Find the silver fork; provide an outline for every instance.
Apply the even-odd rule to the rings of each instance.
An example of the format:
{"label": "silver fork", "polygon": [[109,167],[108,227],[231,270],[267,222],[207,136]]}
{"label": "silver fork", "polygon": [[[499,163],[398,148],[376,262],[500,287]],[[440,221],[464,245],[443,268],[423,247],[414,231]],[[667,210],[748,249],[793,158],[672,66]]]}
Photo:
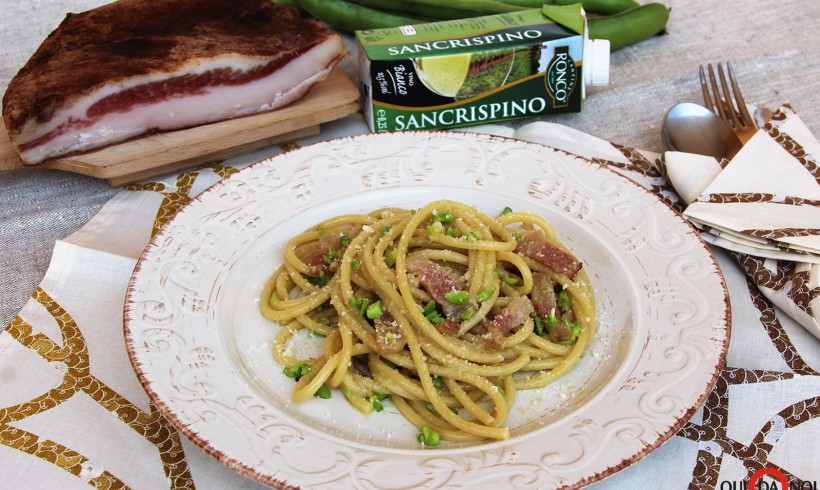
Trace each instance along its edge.
{"label": "silver fork", "polygon": [[[707,84],[705,71],[702,64],[699,68],[701,86],[706,107],[714,112],[722,119],[728,123],[744,145],[754,135],[757,130],[753,116],[749,113],[738,85],[733,75],[731,67],[727,62],[728,77],[731,84],[731,92],[721,63],[717,63],[718,77],[715,76],[714,70],[711,64],[707,65],[709,79]],[[717,78],[720,80],[720,90],[718,86]]]}

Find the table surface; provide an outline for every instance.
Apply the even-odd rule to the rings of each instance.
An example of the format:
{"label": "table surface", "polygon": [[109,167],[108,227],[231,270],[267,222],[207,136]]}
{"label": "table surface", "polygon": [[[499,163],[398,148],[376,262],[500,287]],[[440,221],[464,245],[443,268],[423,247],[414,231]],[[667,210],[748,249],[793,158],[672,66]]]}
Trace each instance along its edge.
{"label": "table surface", "polygon": [[[726,0],[715,2],[700,0],[663,0],[672,10],[667,33],[612,53],[609,86],[590,88],[582,113],[552,116],[542,120],[564,125],[615,143],[654,152],[662,151],[660,132],[663,115],[677,102],[702,102],[697,67],[707,63],[730,62],[748,103],[773,108],[785,103],[791,104],[812,132],[820,136],[820,108],[816,94],[820,92],[820,37],[816,33],[816,23],[820,15],[820,3],[816,0]],[[50,263],[55,243],[80,229],[119,191],[94,178],[33,167],[0,173],[0,320],[0,331],[17,315],[42,279]],[[0,0],[4,14],[0,22],[0,87],[4,91],[9,81],[37,47],[44,37],[59,24],[66,12],[86,10],[107,2],[96,0],[34,0],[27,2]],[[357,81],[355,51],[351,51],[340,67],[352,80]],[[529,119],[507,123],[515,127],[534,120]]]}

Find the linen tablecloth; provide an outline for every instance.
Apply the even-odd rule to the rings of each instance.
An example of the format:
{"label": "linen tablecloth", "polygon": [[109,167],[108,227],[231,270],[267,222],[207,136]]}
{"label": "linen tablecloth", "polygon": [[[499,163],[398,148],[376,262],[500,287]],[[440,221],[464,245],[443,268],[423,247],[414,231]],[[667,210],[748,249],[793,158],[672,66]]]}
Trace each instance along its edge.
{"label": "linen tablecloth", "polygon": [[[23,170],[0,174],[0,232],[2,236],[2,325],[9,324],[0,335],[0,461],[4,488],[166,487],[253,488],[260,486],[217,463],[173,430],[150,403],[128,364],[122,339],[122,303],[128,279],[148,239],[186,202],[216,181],[265,156],[337,136],[367,132],[360,114],[324,126],[320,136],[118,190],[89,179],[51,171]],[[651,189],[677,207],[676,195],[659,171],[659,127],[664,111],[678,100],[698,101],[697,64],[730,59],[749,102],[772,107],[790,101],[815,135],[820,134],[820,114],[814,96],[820,87],[820,41],[812,32],[820,7],[816,1],[702,2],[668,0],[673,12],[668,34],[613,54],[611,86],[591,93],[582,114],[548,118],[548,123],[521,122],[483,131],[506,131],[517,137],[549,144],[593,159]],[[740,482],[762,468],[780,471],[789,481],[820,481],[820,342],[768,302],[755,287],[753,278],[772,273],[755,262],[713,248],[728,283],[732,306],[732,337],[724,371],[702,409],[667,443],[636,464],[593,486],[601,488],[741,488]],[[4,1],[2,79],[4,85],[65,11],[86,9],[103,2],[61,1],[20,4]],[[355,78],[350,57],[342,68]]]}

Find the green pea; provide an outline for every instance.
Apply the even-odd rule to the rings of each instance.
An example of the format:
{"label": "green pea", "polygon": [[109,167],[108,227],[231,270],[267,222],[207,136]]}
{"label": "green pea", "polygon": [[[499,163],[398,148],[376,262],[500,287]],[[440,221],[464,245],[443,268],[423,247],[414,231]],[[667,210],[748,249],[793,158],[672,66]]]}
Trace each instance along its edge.
{"label": "green pea", "polygon": [[374,302],[367,306],[365,311],[367,319],[375,319],[380,317],[384,312],[382,304],[380,300]]}
{"label": "green pea", "polygon": [[488,300],[495,292],[495,287],[488,287],[480,292],[476,297],[476,301],[478,302],[482,302]]}
{"label": "green pea", "polygon": [[440,434],[433,429],[427,426],[423,426],[421,431],[418,435],[417,438],[418,442],[424,446],[434,447],[438,445],[440,441]]}
{"label": "green pea", "polygon": [[451,223],[454,219],[454,215],[452,211],[443,211],[445,212],[435,213],[432,215],[432,219],[434,222],[447,223]]}
{"label": "green pea", "polygon": [[513,286],[517,284],[518,284],[519,280],[517,277],[509,276],[504,278],[503,277],[503,282],[508,285]]}
{"label": "green pea", "polygon": [[301,377],[308,373],[310,369],[310,366],[304,363],[298,363],[288,367],[283,368],[283,372],[287,377],[292,378],[298,381]]}
{"label": "green pea", "polygon": [[382,401],[387,398],[386,394],[375,393],[368,398],[373,407],[376,412],[381,412],[384,408]]}
{"label": "green pea", "polygon": [[331,392],[329,388],[328,388],[326,384],[322,384],[318,390],[314,393],[314,397],[322,399],[330,399],[331,397]]}
{"label": "green pea", "polygon": [[462,321],[464,321],[468,320],[474,316],[475,314],[475,310],[471,307],[469,308],[468,308],[462,313],[460,317]]}
{"label": "green pea", "polygon": [[443,322],[444,318],[440,314],[436,308],[436,303],[433,299],[424,306],[423,312],[424,316],[433,324],[438,324]]}
{"label": "green pea", "polygon": [[468,292],[466,291],[452,291],[444,294],[447,301],[456,305],[463,305],[467,303],[469,299]]}
{"label": "green pea", "polygon": [[570,310],[572,303],[571,299],[569,295],[566,290],[562,290],[558,295],[557,300],[558,305],[562,311],[566,312]]}
{"label": "green pea", "polygon": [[397,251],[394,249],[390,249],[386,251],[384,259],[386,265],[391,268],[395,265],[397,257]]}

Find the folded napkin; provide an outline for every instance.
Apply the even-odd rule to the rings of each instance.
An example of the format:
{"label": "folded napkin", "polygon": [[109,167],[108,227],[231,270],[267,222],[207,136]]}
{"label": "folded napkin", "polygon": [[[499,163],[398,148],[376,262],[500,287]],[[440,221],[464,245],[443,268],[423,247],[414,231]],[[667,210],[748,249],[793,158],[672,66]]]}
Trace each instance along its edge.
{"label": "folded napkin", "polygon": [[731,160],[718,161],[714,158],[680,152],[667,152],[664,156],[664,173],[687,206],[683,213],[700,232],[705,241],[734,253],[743,267],[753,276],[761,292],[819,338],[818,313],[820,309],[820,170],[817,159],[820,154],[820,144],[790,105],[785,104],[776,111],[773,116]]}
{"label": "folded napkin", "polygon": [[725,248],[762,257],[820,263],[820,171],[816,159],[820,152],[820,144],[790,106],[785,105],[774,113],[772,118],[741,150],[731,161],[718,162],[711,158],[677,152],[666,153],[666,171],[672,184],[688,204],[683,214],[703,232],[706,238]]}

